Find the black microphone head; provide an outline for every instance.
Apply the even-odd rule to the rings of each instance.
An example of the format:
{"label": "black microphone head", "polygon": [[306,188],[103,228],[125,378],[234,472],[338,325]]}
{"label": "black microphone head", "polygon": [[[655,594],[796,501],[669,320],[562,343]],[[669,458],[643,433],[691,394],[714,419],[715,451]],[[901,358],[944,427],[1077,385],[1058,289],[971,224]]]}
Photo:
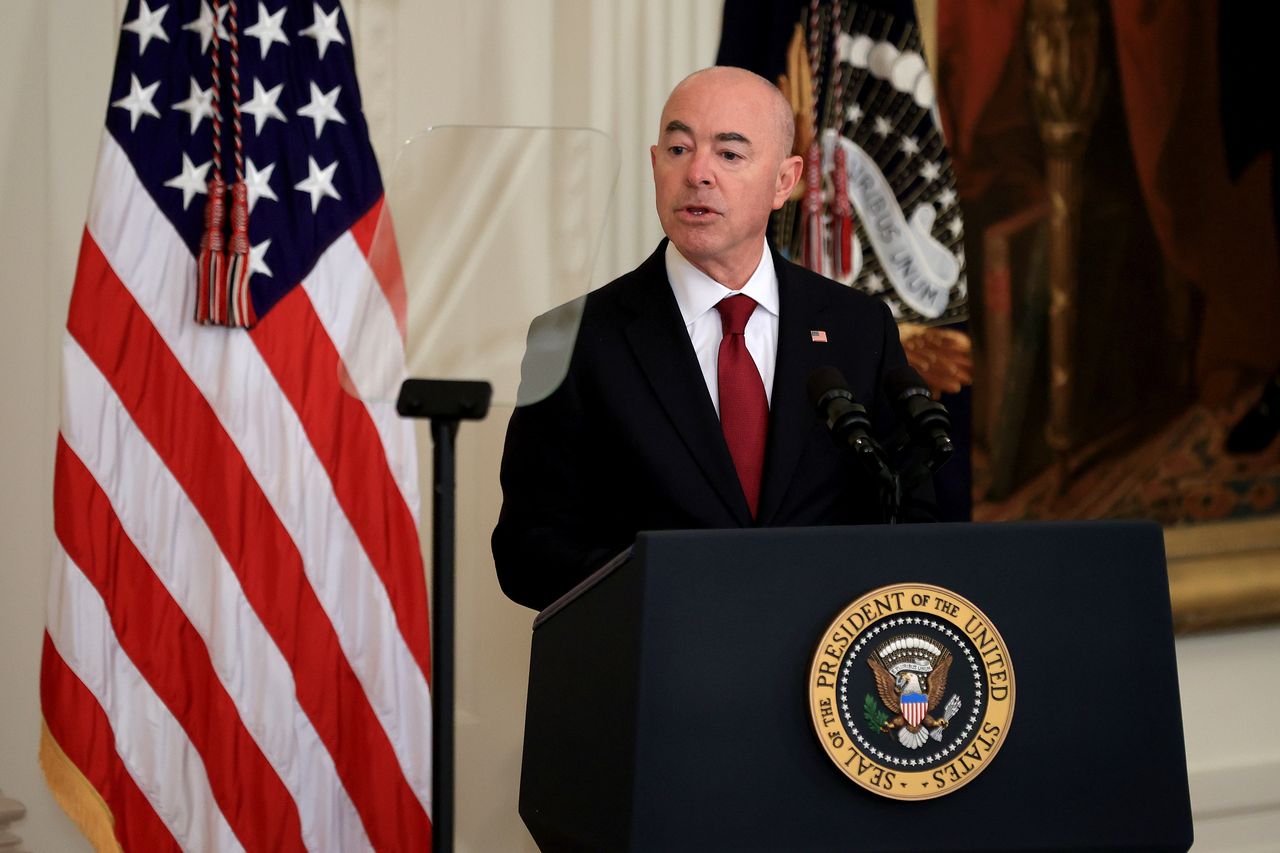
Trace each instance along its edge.
{"label": "black microphone head", "polygon": [[806,392],[811,408],[820,409],[825,403],[824,398],[832,391],[843,391],[848,395],[848,386],[847,381],[842,372],[836,367],[826,365],[815,368],[809,375],[806,382]]}
{"label": "black microphone head", "polygon": [[918,372],[908,364],[904,364],[893,367],[886,373],[883,383],[885,392],[890,400],[897,400],[907,396],[922,395],[932,399],[932,395],[926,382]]}

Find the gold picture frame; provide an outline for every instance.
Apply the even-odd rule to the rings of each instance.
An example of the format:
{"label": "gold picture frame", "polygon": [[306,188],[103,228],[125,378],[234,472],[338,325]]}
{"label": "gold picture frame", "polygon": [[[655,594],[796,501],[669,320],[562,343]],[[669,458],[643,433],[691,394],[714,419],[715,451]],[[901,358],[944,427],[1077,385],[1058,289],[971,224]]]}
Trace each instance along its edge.
{"label": "gold picture frame", "polygon": [[1210,523],[1165,529],[1165,543],[1175,632],[1179,635],[1280,620],[1280,516],[1255,519]]}

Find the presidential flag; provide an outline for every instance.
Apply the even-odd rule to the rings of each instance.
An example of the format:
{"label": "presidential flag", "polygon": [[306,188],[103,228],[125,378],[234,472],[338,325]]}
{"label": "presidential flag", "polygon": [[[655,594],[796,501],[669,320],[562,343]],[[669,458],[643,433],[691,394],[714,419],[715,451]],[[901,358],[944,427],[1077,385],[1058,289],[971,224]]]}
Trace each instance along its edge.
{"label": "presidential flag", "polygon": [[337,0],[131,1],[127,4],[63,345],[63,404],[55,473],[55,540],[42,668],[42,764],[54,794],[100,850],[408,850],[430,848],[431,717],[427,601],[416,527],[419,500],[413,433],[390,406],[348,396],[340,386],[353,306],[381,306],[382,324],[394,341],[403,293],[395,259],[371,263],[369,254],[384,195],[357,91],[350,31]]}
{"label": "presidential flag", "polygon": [[791,260],[883,301],[896,319],[907,358],[951,411],[957,450],[950,464],[934,477],[941,520],[968,520],[971,514],[971,490],[968,386],[972,380],[972,343],[962,325],[969,318],[963,216],[939,112],[934,80],[926,62],[921,31],[912,0],[726,0],[717,64],[745,67],[777,83],[791,104],[796,126],[794,154],[805,158],[802,179],[791,199],[771,217],[770,240]]}
{"label": "presidential flag", "polygon": [[719,63],[744,66],[778,83],[791,102],[796,118],[796,153],[806,159],[803,183],[790,203],[774,219],[771,236],[786,256],[830,277],[883,299],[900,321],[935,326],[967,318],[967,287],[964,267],[963,220],[938,112],[934,83],[925,60],[920,31],[910,0],[730,0],[726,5]]}

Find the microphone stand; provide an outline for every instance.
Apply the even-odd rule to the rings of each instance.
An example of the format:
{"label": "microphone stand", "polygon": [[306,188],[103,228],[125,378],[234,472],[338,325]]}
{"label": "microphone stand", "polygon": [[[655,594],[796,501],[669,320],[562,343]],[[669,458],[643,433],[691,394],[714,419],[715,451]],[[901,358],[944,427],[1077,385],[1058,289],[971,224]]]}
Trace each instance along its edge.
{"label": "microphone stand", "polygon": [[[819,393],[811,387],[810,396],[820,420],[825,423],[836,444],[850,448],[859,464],[878,486],[878,494],[883,520],[890,524],[897,524],[900,511],[902,490],[899,475],[890,463],[885,450],[872,434],[870,421],[865,407],[856,401],[848,390],[843,376],[833,368],[820,369],[810,376],[811,385],[816,381],[829,386]],[[824,370],[831,372],[823,375]]]}
{"label": "microphone stand", "polygon": [[[876,477],[879,485],[879,495],[882,513],[885,522],[891,525],[899,523],[903,490],[900,472],[890,464],[887,456],[879,445],[874,443],[874,439],[867,439],[875,445],[874,453],[862,457],[864,466]],[[868,464],[874,455],[874,471]]]}
{"label": "microphone stand", "polygon": [[883,500],[885,507],[886,522],[891,525],[899,524],[903,492],[900,473],[894,470],[891,475],[891,483],[888,490],[888,495]]}
{"label": "microphone stand", "polygon": [[[887,521],[891,524],[897,523],[902,507],[903,496],[909,493],[935,473],[949,460],[953,447],[949,437],[944,436],[927,447],[915,442],[915,449],[907,458],[901,468],[891,469],[893,495],[891,503],[886,502]],[[895,454],[901,454],[913,442],[911,434],[904,427],[899,427],[889,442]]]}
{"label": "microphone stand", "polygon": [[432,740],[432,849],[438,853],[451,853],[454,846],[454,745],[455,623],[456,437],[461,420],[482,420],[488,413],[493,387],[485,381],[410,379],[403,381],[396,406],[401,417],[430,420],[433,443],[432,544],[432,618],[431,622],[432,668],[431,684],[433,721]]}
{"label": "microphone stand", "polygon": [[905,409],[902,423],[886,442],[896,457],[913,444],[914,448],[902,469],[894,467],[884,447],[875,439],[867,410],[853,396],[842,373],[834,367],[824,366],[813,370],[807,382],[807,396],[820,421],[825,424],[836,444],[851,449],[859,465],[876,483],[883,522],[896,525],[901,519],[904,496],[923,482],[949,459],[954,447],[948,433],[950,422],[944,407],[932,399],[923,381],[915,371],[904,365],[889,377],[891,386],[905,385],[905,389],[892,395]]}

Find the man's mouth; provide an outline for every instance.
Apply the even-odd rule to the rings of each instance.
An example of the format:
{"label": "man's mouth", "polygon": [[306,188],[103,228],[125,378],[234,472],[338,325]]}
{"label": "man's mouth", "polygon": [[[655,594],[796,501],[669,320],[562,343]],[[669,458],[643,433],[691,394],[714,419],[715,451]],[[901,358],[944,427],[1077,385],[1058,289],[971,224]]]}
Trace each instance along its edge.
{"label": "man's mouth", "polygon": [[706,218],[718,212],[711,207],[692,205],[679,208],[679,211],[687,216],[695,219]]}

